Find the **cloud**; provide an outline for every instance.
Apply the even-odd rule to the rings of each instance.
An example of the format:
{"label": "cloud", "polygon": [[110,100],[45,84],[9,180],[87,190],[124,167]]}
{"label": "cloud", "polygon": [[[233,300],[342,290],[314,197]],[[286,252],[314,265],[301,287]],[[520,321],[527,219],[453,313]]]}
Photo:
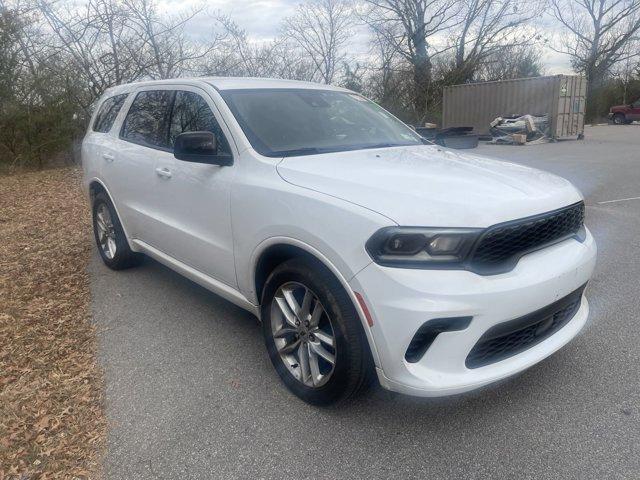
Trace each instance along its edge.
{"label": "cloud", "polygon": [[[302,0],[205,0],[171,0],[160,0],[159,7],[167,13],[181,12],[194,8],[203,8],[206,14],[197,15],[189,23],[186,29],[188,34],[194,38],[207,38],[212,36],[215,25],[212,15],[217,12],[230,16],[247,34],[251,40],[260,41],[272,40],[279,35],[282,22],[285,18],[295,13],[296,8]],[[369,34],[366,27],[362,26],[354,29],[352,40],[348,45],[347,52],[350,57],[362,60],[366,60],[369,53]],[[548,74],[568,74],[572,73],[568,57],[549,48],[544,48],[542,59]],[[555,37],[557,33],[554,29],[549,18],[544,18],[541,22],[541,29],[544,37]]]}
{"label": "cloud", "polygon": [[545,67],[545,73],[550,75],[561,74],[574,74],[569,61],[569,57],[566,55],[553,50],[547,47],[543,50],[542,59],[543,64]]}
{"label": "cloud", "polygon": [[211,16],[218,11],[229,16],[242,28],[246,31],[249,37],[254,40],[271,40],[278,35],[281,23],[284,18],[294,13],[296,6],[301,2],[294,0],[209,0],[205,3],[198,0],[163,0],[160,4],[162,9],[168,12],[182,11],[192,8],[204,8],[209,15],[199,15],[190,21],[187,29],[188,33],[194,37],[210,35],[214,26]]}

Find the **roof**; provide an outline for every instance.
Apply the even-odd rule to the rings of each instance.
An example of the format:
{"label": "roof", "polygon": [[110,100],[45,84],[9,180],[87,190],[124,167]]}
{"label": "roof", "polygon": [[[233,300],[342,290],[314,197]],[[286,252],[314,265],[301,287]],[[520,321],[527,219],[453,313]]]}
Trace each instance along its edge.
{"label": "roof", "polygon": [[267,78],[245,77],[206,77],[200,79],[210,84],[219,90],[240,89],[275,88],[293,88],[316,89],[345,90],[341,88],[329,85],[303,81]]}
{"label": "roof", "polygon": [[266,78],[244,77],[182,77],[173,79],[143,81],[120,85],[108,89],[108,94],[111,95],[129,91],[133,88],[143,86],[147,86],[180,83],[184,82],[190,84],[206,83],[219,90],[242,89],[279,88],[319,89],[341,91],[348,91],[342,88],[329,85],[302,81]]}

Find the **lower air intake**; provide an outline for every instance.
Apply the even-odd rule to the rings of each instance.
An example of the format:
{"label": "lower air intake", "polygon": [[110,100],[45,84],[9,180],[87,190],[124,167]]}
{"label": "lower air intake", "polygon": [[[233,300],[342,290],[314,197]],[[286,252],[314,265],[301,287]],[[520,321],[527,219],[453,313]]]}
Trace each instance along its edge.
{"label": "lower air intake", "polygon": [[582,287],[563,298],[544,308],[520,318],[499,324],[488,330],[479,340],[466,358],[466,368],[479,368],[508,358],[518,354],[530,348],[548,338],[568,323],[575,315],[581,303],[582,294],[586,285]]}

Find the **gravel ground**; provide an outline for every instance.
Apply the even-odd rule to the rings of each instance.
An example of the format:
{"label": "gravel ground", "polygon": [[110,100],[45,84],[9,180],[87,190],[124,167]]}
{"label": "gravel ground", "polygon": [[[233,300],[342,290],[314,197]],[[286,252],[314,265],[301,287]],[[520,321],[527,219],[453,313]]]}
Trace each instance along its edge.
{"label": "gravel ground", "polygon": [[360,402],[335,410],[320,410],[303,404],[282,388],[264,352],[259,326],[250,315],[150,260],[138,269],[118,273],[106,270],[95,253],[91,267],[94,318],[99,328],[100,347],[107,380],[107,412],[111,427],[106,465],[108,479],[179,478],[516,478],[589,479],[640,478],[640,324],[640,200],[608,201],[640,196],[640,125],[586,128],[586,140],[525,147],[481,146],[477,152],[553,171],[572,180],[586,195],[587,221],[599,244],[599,262],[588,292],[592,308],[591,322],[584,332],[560,352],[518,377],[472,394],[442,399],[420,399],[395,394],[376,387]]}

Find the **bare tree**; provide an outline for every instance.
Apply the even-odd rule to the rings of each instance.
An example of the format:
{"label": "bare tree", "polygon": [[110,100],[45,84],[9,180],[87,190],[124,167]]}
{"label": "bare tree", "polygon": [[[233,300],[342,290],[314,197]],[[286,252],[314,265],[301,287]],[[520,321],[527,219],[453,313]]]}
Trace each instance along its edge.
{"label": "bare tree", "polygon": [[17,40],[21,26],[16,13],[5,8],[0,5],[0,109],[4,109],[6,105],[6,100],[12,97],[16,78],[19,74],[20,56],[19,46]]}
{"label": "bare tree", "polygon": [[382,32],[374,30],[371,42],[371,51],[369,56],[372,60],[370,64],[366,66],[367,72],[366,78],[363,82],[363,92],[369,97],[374,99],[384,107],[400,117],[414,120],[415,114],[413,79],[413,69],[410,63],[403,56],[398,53],[396,46],[389,41],[387,35]]}
{"label": "bare tree", "polygon": [[539,76],[543,74],[544,70],[541,60],[541,50],[537,47],[524,44],[505,47],[485,57],[477,70],[474,79],[481,81],[491,81]]}
{"label": "bare tree", "polygon": [[385,31],[374,31],[375,36],[372,42],[374,54],[378,56],[376,68],[379,72],[379,79],[378,86],[379,90],[376,94],[374,98],[378,98],[385,99],[393,93],[392,80],[397,64],[397,59],[398,55],[397,48],[389,41]]}
{"label": "bare tree", "polygon": [[147,76],[156,79],[163,79],[176,77],[191,69],[193,62],[201,59],[207,55],[214,49],[217,38],[205,44],[197,44],[187,39],[184,30],[186,24],[203,10],[197,8],[185,13],[179,13],[174,16],[162,16],[158,14],[154,0],[124,0],[123,2],[127,9],[132,26],[143,46],[142,53],[138,58],[140,67],[144,70]]}
{"label": "bare tree", "polygon": [[561,46],[555,49],[570,56],[572,67],[587,77],[589,90],[591,93],[602,85],[605,79],[615,65],[628,59],[640,56],[638,49],[630,50],[626,47],[640,32],[640,0],[551,0],[552,14],[565,29]]}
{"label": "bare tree", "polygon": [[437,37],[455,24],[460,11],[460,3],[454,0],[365,0],[371,7],[364,17],[377,36],[393,48],[411,65],[413,72],[413,88],[414,94],[413,103],[415,119],[420,122],[424,121],[430,106],[429,101],[433,95],[432,86],[432,78],[433,56],[439,51],[436,47]]}
{"label": "bare tree", "polygon": [[139,78],[143,73],[143,69],[137,59],[141,45],[137,40],[128,22],[128,11],[123,5],[112,0],[88,0],[89,17],[87,21],[96,29],[96,33],[100,38],[104,51],[99,57],[101,68],[109,73],[109,83],[118,84]]}
{"label": "bare tree", "polygon": [[191,70],[194,62],[208,54],[215,44],[215,40],[195,44],[187,39],[183,27],[200,11],[196,10],[186,13],[179,13],[174,16],[159,16],[153,0],[87,0],[85,4],[71,10],[54,1],[48,0],[36,0],[39,11],[52,35],[53,46],[63,62],[68,62],[71,69],[75,71],[87,86],[90,93],[87,107],[108,88],[114,85],[143,78],[169,78],[181,75]]}
{"label": "bare tree", "polygon": [[523,45],[531,45],[536,42],[537,33],[530,25],[531,21],[541,14],[540,3],[534,0],[529,2],[525,5],[519,0],[464,0],[460,18],[459,28],[455,30],[453,42],[454,59],[450,83],[463,83],[472,80],[475,72],[490,57],[496,57],[502,52],[507,53],[515,47]]}
{"label": "bare tree", "polygon": [[350,5],[343,0],[317,0],[299,5],[295,14],[284,21],[284,29],[283,34],[304,50],[315,66],[321,81],[328,84],[333,82],[335,77],[337,68],[345,58],[343,49],[350,37],[350,30],[353,24],[353,19]]}
{"label": "bare tree", "polygon": [[229,16],[218,13],[213,17],[217,27],[217,43],[215,51],[201,60],[196,68],[199,73],[209,75],[236,76],[271,77],[313,81],[315,74],[315,68],[312,61],[298,48],[285,38],[278,38],[269,41],[253,42],[249,40],[245,31],[234,21]]}
{"label": "bare tree", "polygon": [[50,33],[46,41],[50,47],[61,67],[66,64],[68,71],[73,71],[81,82],[85,84],[88,95],[87,100],[80,102],[86,110],[108,88],[123,82],[137,79],[143,75],[143,69],[140,64],[139,57],[144,48],[128,21],[130,16],[125,7],[114,0],[88,0],[84,5],[72,11],[58,3],[45,0],[37,0],[37,6],[46,28]]}

